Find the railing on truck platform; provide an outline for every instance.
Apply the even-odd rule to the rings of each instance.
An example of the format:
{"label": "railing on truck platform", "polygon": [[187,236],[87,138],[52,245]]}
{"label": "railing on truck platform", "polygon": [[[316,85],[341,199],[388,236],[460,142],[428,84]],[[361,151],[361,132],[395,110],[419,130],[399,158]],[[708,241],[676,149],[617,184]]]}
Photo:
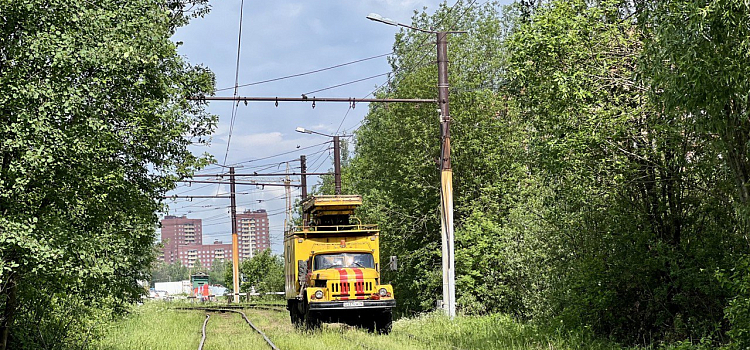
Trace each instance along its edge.
{"label": "railing on truck platform", "polygon": [[306,226],[294,226],[294,233],[343,233],[366,232],[377,232],[378,228],[377,224],[357,224],[355,225],[328,225]]}

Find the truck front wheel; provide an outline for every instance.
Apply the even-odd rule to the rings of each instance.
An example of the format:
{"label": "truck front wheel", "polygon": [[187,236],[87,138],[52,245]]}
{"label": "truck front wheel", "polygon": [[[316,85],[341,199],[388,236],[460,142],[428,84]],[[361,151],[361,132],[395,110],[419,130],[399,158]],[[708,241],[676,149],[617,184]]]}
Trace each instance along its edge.
{"label": "truck front wheel", "polygon": [[389,334],[392,329],[392,313],[389,309],[389,311],[384,311],[380,313],[375,316],[375,329],[378,334]]}
{"label": "truck front wheel", "polygon": [[288,302],[288,307],[292,324],[296,327],[301,327],[303,322],[303,316],[299,311],[299,309],[296,301],[291,300],[289,301]]}
{"label": "truck front wheel", "polygon": [[306,314],[304,316],[304,324],[306,329],[312,331],[320,328],[322,323],[320,318],[319,318],[313,313],[308,310]]}
{"label": "truck front wheel", "polygon": [[317,317],[318,315],[310,310],[309,305],[305,300],[304,305],[304,315],[300,315],[304,317],[304,325],[307,330],[315,330],[320,328],[321,324],[321,319]]}

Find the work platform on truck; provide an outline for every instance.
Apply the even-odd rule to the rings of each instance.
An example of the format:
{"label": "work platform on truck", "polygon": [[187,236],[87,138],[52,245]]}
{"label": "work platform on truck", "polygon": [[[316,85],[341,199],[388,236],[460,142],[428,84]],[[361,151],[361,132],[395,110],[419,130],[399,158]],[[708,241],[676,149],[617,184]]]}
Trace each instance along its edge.
{"label": "work platform on truck", "polygon": [[320,234],[351,235],[373,235],[379,232],[377,225],[371,224],[362,224],[360,220],[354,216],[356,209],[362,205],[362,197],[358,195],[325,195],[321,196],[312,196],[308,198],[301,203],[305,218],[302,226],[296,227],[293,234],[297,235]]}

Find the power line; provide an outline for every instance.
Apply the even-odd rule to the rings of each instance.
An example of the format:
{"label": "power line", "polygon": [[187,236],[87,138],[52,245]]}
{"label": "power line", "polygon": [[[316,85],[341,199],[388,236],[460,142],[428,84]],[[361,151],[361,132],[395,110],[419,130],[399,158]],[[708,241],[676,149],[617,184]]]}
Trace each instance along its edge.
{"label": "power line", "polygon": [[320,89],[305,93],[304,95],[308,95],[313,94],[319,92],[328,90],[356,83],[372,79],[382,76],[390,74],[390,72],[386,72],[368,77],[355,80]]}
{"label": "power line", "polygon": [[211,186],[210,184],[206,185],[194,187],[188,186],[180,186],[176,188],[175,187],[175,191],[177,188],[187,188],[186,190],[181,192],[176,193],[174,194],[179,195],[184,194],[189,192],[198,190]]}
{"label": "power line", "polygon": [[[235,77],[234,91],[233,96],[238,97],[238,85],[241,51],[242,23],[243,25],[244,0],[241,0],[238,34],[237,56],[236,60]],[[230,126],[228,135],[227,144],[223,164],[226,164],[230,147],[234,124],[235,122],[238,109],[239,102],[233,105],[230,122]]]}
{"label": "power line", "polygon": [[[225,210],[230,208],[230,206],[224,205],[216,205],[218,206],[210,205],[205,206],[185,206],[178,208],[174,208],[174,212],[197,213],[201,213],[214,211],[223,209]],[[283,199],[284,195],[271,198],[267,199],[253,200],[242,202],[237,203],[238,206],[245,206],[260,203],[267,203],[277,201]],[[198,210],[189,208],[203,208]]]}
{"label": "power line", "polygon": [[[317,171],[323,164],[328,158],[323,158],[323,160],[319,165],[318,163],[317,168],[315,165],[322,157],[326,153],[320,153],[320,155],[312,162],[310,167],[311,169],[314,168],[312,172],[317,172]],[[330,156],[330,151],[329,154]]]}
{"label": "power line", "polygon": [[[276,78],[255,82],[235,86],[235,88],[242,87],[252,86],[266,83],[273,82],[296,77],[312,74],[329,70],[353,64],[386,56],[390,55],[394,52],[389,52],[389,53],[373,56],[332,66],[301,73],[294,74]],[[228,90],[233,88],[228,86],[228,88],[216,89],[215,92],[223,91]]]}
{"label": "power line", "polygon": [[243,161],[234,164],[236,165],[254,162],[262,160],[264,160],[281,156],[297,152],[303,150],[327,144],[331,142],[332,141],[325,141],[325,142],[318,144],[313,145],[299,148],[295,150],[281,153],[275,155],[264,157]]}

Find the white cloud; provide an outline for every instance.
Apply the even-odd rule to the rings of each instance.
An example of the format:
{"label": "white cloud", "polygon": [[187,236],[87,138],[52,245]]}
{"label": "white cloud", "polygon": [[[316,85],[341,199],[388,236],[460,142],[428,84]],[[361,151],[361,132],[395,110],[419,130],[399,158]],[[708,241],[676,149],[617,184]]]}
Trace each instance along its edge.
{"label": "white cloud", "polygon": [[275,145],[277,145],[283,141],[283,136],[281,132],[272,132],[268,133],[253,134],[241,135],[233,135],[232,140],[232,145],[240,148],[241,149],[253,149]]}
{"label": "white cloud", "polygon": [[278,3],[278,5],[273,12],[277,17],[286,17],[291,19],[295,19],[299,17],[305,9],[304,3]]}

